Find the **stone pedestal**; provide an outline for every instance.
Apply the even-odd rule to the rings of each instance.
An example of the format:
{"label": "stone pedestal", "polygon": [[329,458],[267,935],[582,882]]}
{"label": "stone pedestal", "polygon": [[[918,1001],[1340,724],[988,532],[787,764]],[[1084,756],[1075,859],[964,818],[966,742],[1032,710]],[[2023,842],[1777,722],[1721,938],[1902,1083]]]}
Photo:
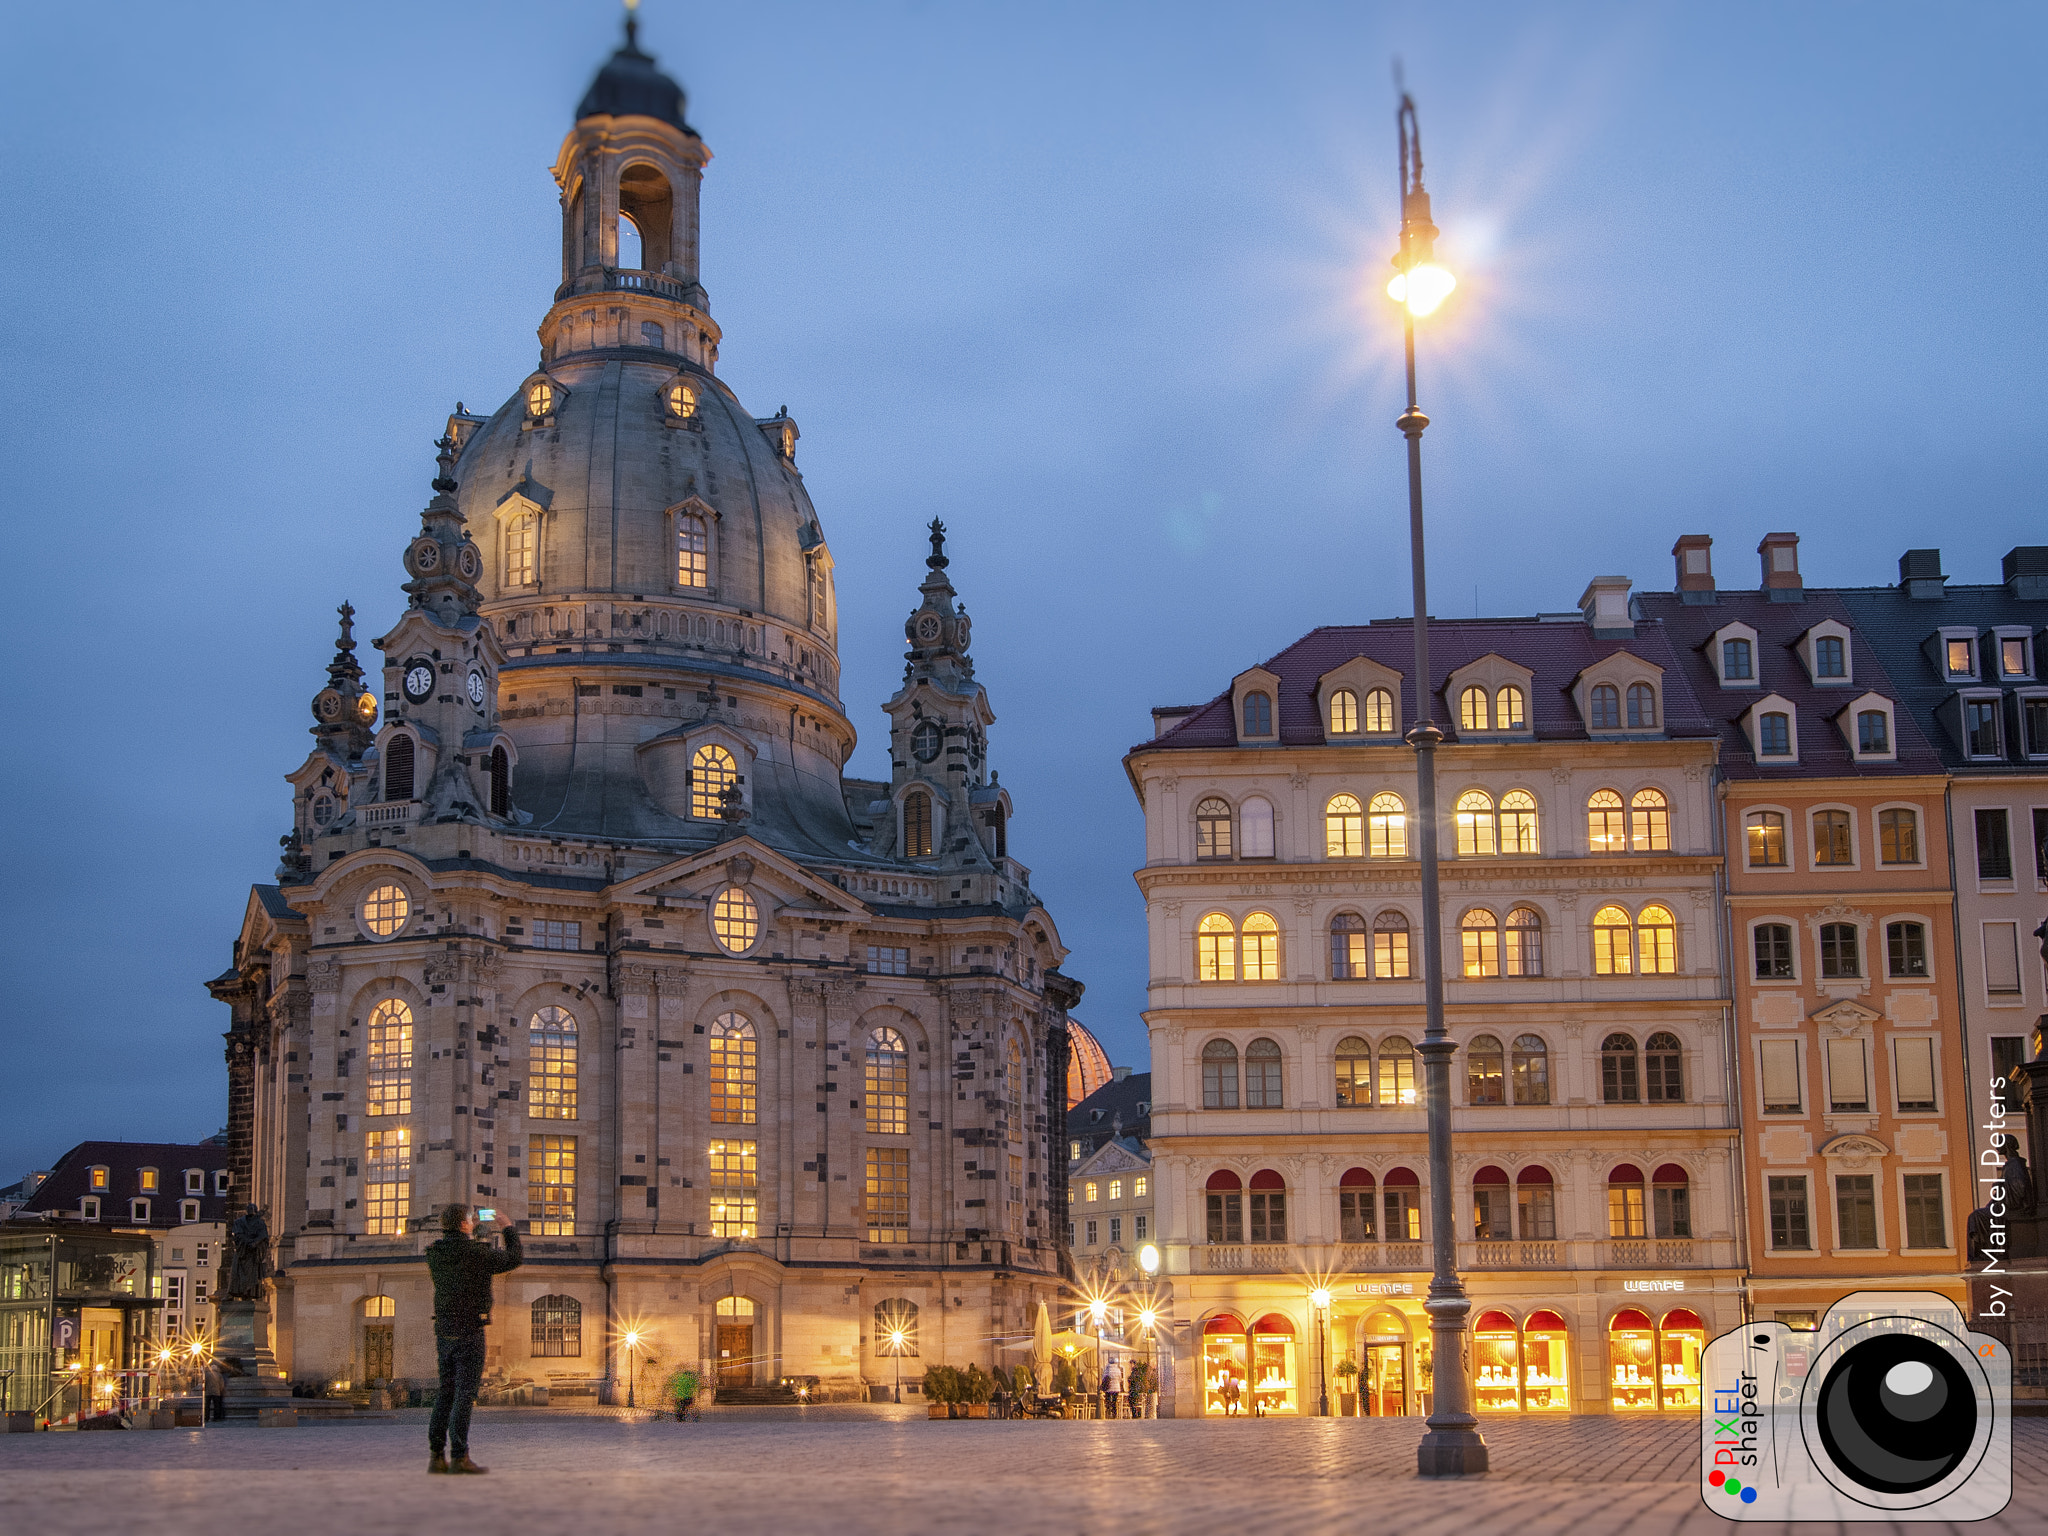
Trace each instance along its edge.
{"label": "stone pedestal", "polygon": [[218,1335],[216,1358],[224,1377],[224,1414],[228,1421],[258,1422],[261,1410],[292,1406],[291,1389],[270,1348],[269,1309],[266,1301],[234,1299],[220,1303],[216,1309]]}

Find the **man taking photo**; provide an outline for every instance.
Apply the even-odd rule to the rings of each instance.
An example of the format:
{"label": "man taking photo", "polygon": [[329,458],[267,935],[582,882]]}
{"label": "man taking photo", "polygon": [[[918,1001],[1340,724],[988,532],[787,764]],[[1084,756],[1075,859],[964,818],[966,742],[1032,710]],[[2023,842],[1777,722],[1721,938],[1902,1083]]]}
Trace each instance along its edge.
{"label": "man taking photo", "polygon": [[440,1384],[429,1425],[430,1473],[481,1474],[489,1470],[471,1461],[468,1451],[468,1429],[485,1359],[485,1329],[490,1319],[493,1275],[519,1267],[524,1260],[516,1226],[503,1226],[503,1251],[476,1237],[478,1214],[467,1203],[446,1205],[442,1213],[443,1238],[425,1250],[435,1292],[434,1310]]}

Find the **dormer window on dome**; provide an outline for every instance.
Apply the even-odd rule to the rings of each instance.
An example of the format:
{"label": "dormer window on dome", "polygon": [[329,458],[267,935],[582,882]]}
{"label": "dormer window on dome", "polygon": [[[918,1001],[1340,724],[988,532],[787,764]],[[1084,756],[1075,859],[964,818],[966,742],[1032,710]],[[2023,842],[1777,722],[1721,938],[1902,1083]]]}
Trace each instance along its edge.
{"label": "dormer window on dome", "polygon": [[701,398],[697,384],[686,378],[678,377],[663,387],[661,394],[663,417],[667,426],[692,430],[702,430]]}
{"label": "dormer window on dome", "polygon": [[545,428],[550,429],[556,426],[558,413],[569,393],[561,384],[541,372],[530,377],[522,387],[521,394],[523,405],[522,427],[526,429]]}

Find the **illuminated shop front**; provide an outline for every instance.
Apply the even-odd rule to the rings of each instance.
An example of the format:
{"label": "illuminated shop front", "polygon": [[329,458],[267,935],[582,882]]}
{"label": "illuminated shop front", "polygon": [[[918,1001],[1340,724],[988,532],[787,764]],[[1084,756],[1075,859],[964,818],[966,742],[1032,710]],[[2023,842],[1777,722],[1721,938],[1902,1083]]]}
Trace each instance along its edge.
{"label": "illuminated shop front", "polygon": [[1248,1337],[1242,1320],[1227,1313],[1210,1319],[1204,1328],[1202,1340],[1203,1410],[1205,1415],[1226,1416],[1251,1412],[1248,1376]]}
{"label": "illuminated shop front", "polygon": [[1252,1398],[1257,1414],[1295,1414],[1299,1413],[1297,1360],[1298,1354],[1293,1322],[1283,1315],[1275,1313],[1260,1318],[1251,1335]]}
{"label": "illuminated shop front", "polygon": [[1508,1313],[1490,1309],[1479,1316],[1473,1334],[1475,1404],[1481,1411],[1570,1411],[1569,1330],[1560,1314],[1545,1309],[1530,1314],[1519,1327]]}
{"label": "illuminated shop front", "polygon": [[1628,1308],[1616,1313],[1609,1325],[1610,1384],[1615,1411],[1697,1411],[1700,1406],[1700,1361],[1708,1336],[1700,1315],[1688,1309],[1672,1309],[1657,1323],[1642,1309]]}
{"label": "illuminated shop front", "polygon": [[1384,1307],[1367,1318],[1362,1327],[1359,1359],[1361,1395],[1360,1410],[1365,1416],[1404,1416],[1409,1412],[1408,1394],[1411,1372],[1409,1329],[1400,1313]]}

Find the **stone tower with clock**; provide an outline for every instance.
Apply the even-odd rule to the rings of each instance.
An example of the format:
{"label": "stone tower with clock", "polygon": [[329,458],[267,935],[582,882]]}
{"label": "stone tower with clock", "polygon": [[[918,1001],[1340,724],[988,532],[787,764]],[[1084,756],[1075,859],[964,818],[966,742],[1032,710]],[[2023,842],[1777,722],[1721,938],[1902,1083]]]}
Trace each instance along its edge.
{"label": "stone tower with clock", "polygon": [[628,1372],[696,1363],[720,1392],[765,1393],[792,1376],[847,1394],[893,1374],[893,1337],[920,1361],[993,1364],[1060,1289],[1064,1257],[1067,1010],[1079,998],[1057,930],[1007,846],[1011,803],[988,766],[991,711],[935,523],[901,689],[888,701],[890,777],[848,777],[856,732],[839,699],[836,563],[797,461],[794,419],[750,416],[715,371],[721,337],[699,271],[698,185],[710,154],[632,24],[584,98],[553,169],[562,215],[562,273],[539,327],[540,361],[496,412],[449,416],[430,498],[405,553],[404,608],[381,638],[382,688],[366,687],[348,609],[314,709],[314,750],[290,776],[294,813],[275,882],[252,888],[228,971],[208,985],[228,1007],[234,1174],[278,1234],[274,1349],[293,1375],[355,1380],[389,1329],[401,1378],[433,1375],[431,1292],[422,1257],[447,1202],[492,1206],[527,1232],[528,1266],[504,1285],[489,1344],[496,1367],[570,1392],[611,1392]]}

